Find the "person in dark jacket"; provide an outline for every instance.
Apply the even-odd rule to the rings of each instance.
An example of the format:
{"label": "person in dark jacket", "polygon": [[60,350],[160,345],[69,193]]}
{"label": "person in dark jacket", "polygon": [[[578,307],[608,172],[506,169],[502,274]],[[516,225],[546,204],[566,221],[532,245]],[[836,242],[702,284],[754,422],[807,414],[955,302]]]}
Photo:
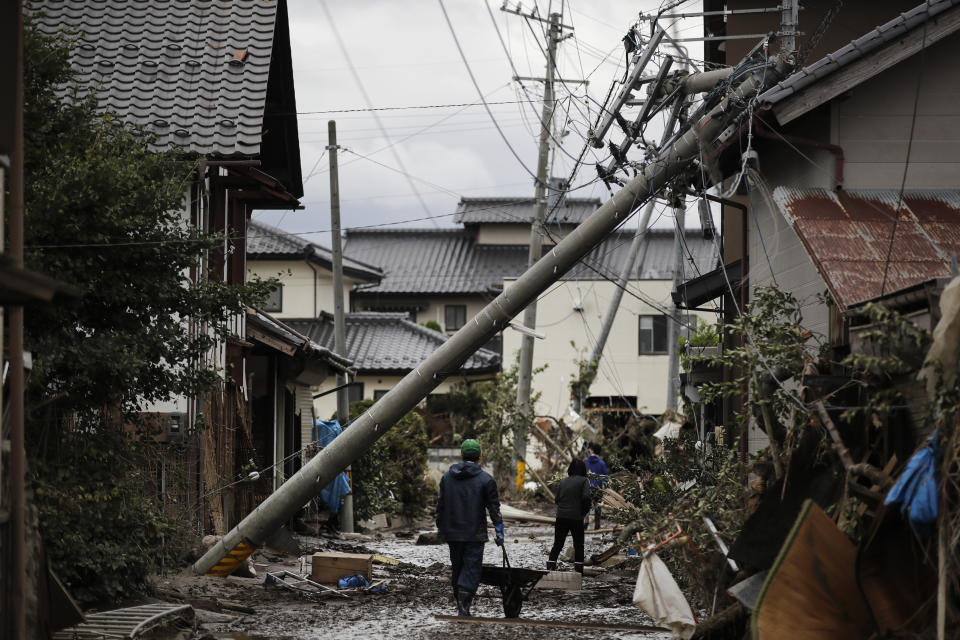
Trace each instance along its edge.
{"label": "person in dark jacket", "polygon": [[481,446],[476,440],[468,439],[461,444],[462,461],[451,466],[441,479],[436,510],[436,522],[439,535],[448,543],[452,569],[452,583],[459,616],[469,616],[471,603],[479,585],[484,546],[487,539],[486,516],[488,512],[496,532],[495,540],[498,547],[504,544],[504,529],[500,511],[497,485],[494,479],[480,467]]}
{"label": "person in dark jacket", "polygon": [[601,508],[602,490],[606,486],[609,474],[607,466],[605,462],[600,456],[600,446],[592,442],[588,447],[589,456],[584,460],[587,470],[590,475],[589,480],[591,484],[593,492],[595,523],[594,528],[599,530],[602,513]]}
{"label": "person in dark jacket", "polygon": [[557,507],[554,542],[547,564],[547,570],[556,570],[558,557],[563,548],[568,533],[572,534],[575,556],[575,570],[583,574],[584,550],[584,518],[591,507],[591,485],[587,477],[586,465],[582,460],[576,459],[569,464],[568,477],[562,480],[557,491],[555,500]]}

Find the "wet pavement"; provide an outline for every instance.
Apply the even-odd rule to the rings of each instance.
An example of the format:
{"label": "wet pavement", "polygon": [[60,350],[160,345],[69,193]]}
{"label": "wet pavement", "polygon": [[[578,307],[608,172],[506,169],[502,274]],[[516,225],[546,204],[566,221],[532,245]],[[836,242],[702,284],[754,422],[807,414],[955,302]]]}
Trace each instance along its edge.
{"label": "wet pavement", "polygon": [[[313,602],[289,591],[263,588],[264,571],[301,571],[301,558],[260,551],[253,556],[259,578],[214,578],[190,575],[189,569],[157,579],[158,597],[182,600],[216,598],[254,608],[254,614],[198,611],[199,627],[193,638],[207,638],[317,640],[333,638],[405,638],[428,640],[468,635],[473,640],[519,638],[589,639],[594,638],[638,638],[666,640],[671,634],[658,632],[626,632],[441,622],[434,619],[434,615],[456,615],[449,579],[449,559],[446,545],[415,545],[418,531],[398,531],[349,538],[300,536],[298,540],[305,555],[318,551],[378,553],[400,561],[399,565],[374,565],[374,579],[389,579],[385,594],[355,594],[348,599],[328,596]],[[637,570],[611,570],[584,577],[581,592],[533,589],[521,612],[521,618],[614,624],[653,625],[652,620],[630,602]],[[512,566],[543,570],[554,532],[551,526],[508,523],[506,548]],[[484,617],[504,617],[498,588],[482,585],[474,602],[472,614]],[[585,556],[605,550],[613,539],[608,535],[587,534]],[[501,565],[502,551],[491,542],[485,546],[484,564]]]}

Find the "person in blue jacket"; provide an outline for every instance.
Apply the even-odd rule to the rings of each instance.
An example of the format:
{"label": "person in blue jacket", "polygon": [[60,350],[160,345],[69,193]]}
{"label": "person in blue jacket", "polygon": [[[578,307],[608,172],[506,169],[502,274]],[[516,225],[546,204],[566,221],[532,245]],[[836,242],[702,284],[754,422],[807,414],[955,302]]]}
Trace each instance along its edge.
{"label": "person in blue jacket", "polygon": [[600,446],[595,443],[589,443],[588,448],[589,456],[584,460],[589,476],[589,480],[593,490],[593,494],[595,521],[595,529],[600,529],[601,511],[602,489],[606,486],[608,477],[608,469],[606,463],[600,456]]}
{"label": "person in blue jacket", "polygon": [[486,517],[488,512],[496,532],[495,541],[498,546],[504,545],[504,528],[501,514],[496,481],[480,467],[481,446],[475,439],[466,439],[461,444],[462,461],[451,466],[441,479],[436,510],[436,522],[439,535],[448,543],[452,569],[452,583],[459,616],[470,616],[470,606],[479,585],[484,547],[487,538]]}

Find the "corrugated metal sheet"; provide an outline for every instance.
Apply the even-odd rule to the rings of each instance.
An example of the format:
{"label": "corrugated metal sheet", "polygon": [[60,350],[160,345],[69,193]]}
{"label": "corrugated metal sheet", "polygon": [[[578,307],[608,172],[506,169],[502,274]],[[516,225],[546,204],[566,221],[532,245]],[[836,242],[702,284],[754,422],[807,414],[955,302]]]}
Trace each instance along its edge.
{"label": "corrugated metal sheet", "polygon": [[51,35],[66,29],[74,30],[80,38],[70,61],[78,74],[73,87],[63,87],[59,95],[69,100],[72,88],[78,88],[81,99],[93,91],[101,109],[114,113],[130,124],[142,125],[159,138],[153,148],[182,147],[188,152],[226,157],[251,157],[259,155],[278,3],[240,0],[98,0],[40,0],[29,3],[40,32]]}
{"label": "corrugated metal sheet", "polygon": [[[344,252],[352,258],[379,265],[385,274],[379,285],[363,288],[358,294],[378,293],[431,294],[484,294],[492,287],[500,286],[505,278],[516,278],[527,269],[528,249],[525,245],[476,245],[472,231],[460,229],[411,229],[348,231]],[[581,264],[576,265],[563,279],[599,280],[605,277],[618,277],[632,240],[631,233],[613,233],[606,241],[594,248]],[[673,264],[673,231],[653,230],[648,235],[633,279],[671,279]],[[699,232],[688,232],[684,238],[684,246],[689,253],[685,262],[685,277],[695,277],[716,267],[715,243],[702,237]]]}
{"label": "corrugated metal sheet", "polygon": [[[332,270],[332,252],[329,248],[306,241],[296,235],[258,221],[250,220],[247,229],[247,257],[252,260],[281,259],[303,260],[309,255],[314,261],[321,264],[327,268]],[[344,272],[351,276],[370,281],[380,280],[383,272],[378,268],[343,256]]]}
{"label": "corrugated metal sheet", "polygon": [[[462,198],[458,205],[453,221],[460,224],[499,223],[529,224],[533,221],[534,209],[534,199],[521,197],[487,197],[483,198]],[[598,198],[565,198],[564,202],[550,214],[549,223],[579,224],[600,207],[603,202]]]}
{"label": "corrugated metal sheet", "polygon": [[[896,215],[899,192],[894,190],[856,190],[835,192],[822,189],[801,189],[778,187],[773,195],[775,201],[798,235],[807,252],[841,308],[935,278],[949,275],[952,256],[960,254],[960,191],[905,191],[898,221]],[[887,279],[883,293],[881,287],[888,256]]]}
{"label": "corrugated metal sheet", "polygon": [[[412,370],[428,357],[448,339],[446,335],[421,326],[409,320],[406,313],[365,312],[345,314],[347,354],[360,374],[372,372],[406,372]],[[315,319],[285,320],[287,325],[319,344],[332,348],[334,341],[334,331],[333,318],[327,313]],[[486,349],[480,349],[464,363],[461,371],[465,373],[483,373],[499,370],[500,355]]]}

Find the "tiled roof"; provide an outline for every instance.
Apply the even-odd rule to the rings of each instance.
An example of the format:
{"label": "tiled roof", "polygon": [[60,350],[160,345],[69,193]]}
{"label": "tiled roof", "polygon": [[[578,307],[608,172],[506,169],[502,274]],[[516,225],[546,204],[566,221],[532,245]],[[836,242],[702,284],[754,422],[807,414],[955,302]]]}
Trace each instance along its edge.
{"label": "tiled roof", "polygon": [[[365,230],[348,232],[344,252],[354,258],[379,264],[385,274],[379,285],[363,288],[358,294],[482,294],[502,284],[504,278],[518,277],[527,269],[528,247],[523,245],[477,245],[470,230],[454,229],[395,229],[391,230]],[[602,272],[603,276],[584,264],[577,264],[563,279],[598,280],[606,276],[618,278],[632,239],[631,233],[614,233],[583,260]],[[673,231],[651,230],[643,247],[634,279],[672,279],[673,251]],[[716,245],[698,232],[688,232],[685,236],[685,246],[693,256],[694,264],[688,259],[685,264],[685,276],[692,277],[716,267]]]}
{"label": "tiled roof", "polygon": [[[79,39],[70,62],[78,73],[75,84],[81,98],[93,90],[101,108],[117,115],[126,122],[143,126],[158,137],[156,148],[181,147],[188,152],[223,157],[259,157],[275,26],[280,0],[38,0],[30,3],[38,29],[49,36],[65,29],[75,32]],[[71,87],[64,87],[59,91],[64,99],[70,99]]]}
{"label": "tiled roof", "polygon": [[[331,249],[308,242],[296,235],[255,220],[250,220],[247,229],[247,257],[252,260],[309,260],[332,271],[332,254]],[[343,256],[343,266],[345,275],[362,281],[371,282],[380,280],[383,274],[380,268]]]}
{"label": "tiled roof", "polygon": [[328,348],[307,337],[291,327],[263,312],[258,310],[248,311],[246,318],[248,333],[248,337],[259,331],[269,334],[273,338],[308,356],[322,360],[337,370],[354,373],[355,369],[352,362],[349,358],[337,355]]}
{"label": "tiled roof", "polygon": [[[404,373],[412,370],[427,358],[448,339],[446,335],[419,325],[409,320],[406,313],[365,312],[345,314],[347,355],[360,374],[372,372],[387,373]],[[332,348],[334,341],[334,331],[333,318],[327,313],[315,319],[285,320],[286,324],[320,344]],[[497,353],[481,348],[467,359],[460,371],[465,374],[478,374],[498,371],[501,357]]]}
{"label": "tiled roof", "polygon": [[[487,198],[462,198],[458,205],[453,221],[460,224],[499,223],[512,223],[529,225],[533,219],[534,198],[521,197],[491,197]],[[550,215],[549,221],[554,224],[558,223],[578,225],[603,204],[599,198],[565,198],[564,202],[551,213],[551,207],[546,210]]]}
{"label": "tiled roof", "polygon": [[[960,4],[960,0],[929,0],[907,11],[829,54],[792,74],[758,96],[759,103],[776,104],[785,100],[845,67],[863,58],[887,44],[893,43],[918,27]],[[808,101],[805,110],[811,109],[824,101],[849,89],[851,83],[845,83],[831,88],[829,94]],[[934,41],[957,29],[955,19],[954,24],[938,33],[924,34],[920,43],[930,46]],[[856,84],[863,81],[887,67],[881,64],[874,66],[870,73],[859,74],[849,82]],[[898,53],[894,51],[887,64],[897,59]]]}
{"label": "tiled roof", "polygon": [[[823,189],[804,189],[777,187],[773,194],[774,200],[792,226],[837,303],[842,308],[934,278],[951,275],[951,257],[960,253],[960,191],[905,191],[898,220],[896,215],[899,192],[895,190],[846,190],[835,192]],[[887,282],[883,285],[885,267]]]}

